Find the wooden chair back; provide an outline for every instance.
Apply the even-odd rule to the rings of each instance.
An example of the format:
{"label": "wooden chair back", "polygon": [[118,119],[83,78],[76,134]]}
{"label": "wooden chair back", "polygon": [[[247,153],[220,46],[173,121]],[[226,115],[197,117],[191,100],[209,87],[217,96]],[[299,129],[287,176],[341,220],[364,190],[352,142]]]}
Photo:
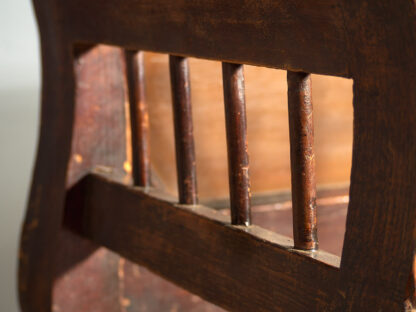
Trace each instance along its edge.
{"label": "wooden chair back", "polygon": [[[21,240],[19,279],[20,302],[23,311],[71,311],[71,300],[78,300],[85,311],[140,311],[140,303],[127,300],[127,293],[134,292],[134,274],[120,269],[114,283],[105,268],[114,265],[114,256],[98,249],[101,245],[122,256],[116,265],[122,268],[125,259],[141,265],[210,302],[232,311],[395,311],[411,309],[414,287],[412,270],[415,239],[416,131],[415,55],[416,50],[415,3],[405,0],[388,1],[362,0],[277,1],[265,0],[224,1],[102,0],[34,0],[41,35],[43,72],[41,130],[31,192]],[[293,240],[265,230],[251,222],[249,165],[245,105],[243,63],[287,70],[292,182]],[[319,250],[317,236],[312,113],[310,73],[352,78],[354,82],[354,142],[346,232],[341,258]],[[229,174],[231,219],[198,203],[188,61],[187,56],[222,61]],[[151,178],[148,145],[148,115],[144,93],[143,50],[169,54],[174,118],[179,201],[175,202],[158,190]],[[111,52],[93,48],[99,43],[121,47]],[[96,288],[88,296],[73,298],[89,286]],[[58,286],[62,280],[71,280],[67,288]],[[117,300],[103,299],[103,294],[113,294]],[[104,77],[99,72],[104,68],[111,74]],[[70,275],[80,267],[83,273]],[[98,144],[105,136],[106,144]]]}

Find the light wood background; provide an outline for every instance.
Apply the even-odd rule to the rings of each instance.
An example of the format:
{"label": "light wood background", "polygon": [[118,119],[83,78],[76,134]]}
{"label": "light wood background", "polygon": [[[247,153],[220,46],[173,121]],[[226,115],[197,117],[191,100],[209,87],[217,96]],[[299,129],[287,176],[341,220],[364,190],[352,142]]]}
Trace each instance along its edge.
{"label": "light wood background", "polygon": [[[250,66],[245,66],[245,74],[251,183],[252,192],[257,193],[290,188],[290,171],[286,71]],[[220,62],[190,59],[191,83],[198,183],[200,197],[228,197],[227,162],[221,67]],[[312,86],[314,110],[317,183],[321,185],[348,182],[350,173],[352,142],[352,80],[326,76],[312,75]],[[151,158],[153,170],[163,182],[170,193],[176,194],[176,176],[170,86],[168,64],[168,56],[163,54],[145,53],[145,60],[147,100],[149,108],[151,148]]]}

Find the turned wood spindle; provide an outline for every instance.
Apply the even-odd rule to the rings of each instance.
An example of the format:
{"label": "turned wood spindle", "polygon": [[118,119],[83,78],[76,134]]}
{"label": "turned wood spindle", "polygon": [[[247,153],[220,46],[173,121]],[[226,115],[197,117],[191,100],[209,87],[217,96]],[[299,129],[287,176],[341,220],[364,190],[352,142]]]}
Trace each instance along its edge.
{"label": "turned wood spindle", "polygon": [[143,58],[143,52],[127,50],[125,51],[126,69],[130,113],[132,148],[132,172],[134,185],[146,187],[150,185],[150,163],[149,132],[149,119],[147,105],[145,99],[144,67]]}
{"label": "turned wood spindle", "polygon": [[179,199],[179,203],[193,205],[198,203],[195,156],[193,132],[192,111],[191,105],[190,84],[188,61],[187,58],[170,55],[169,57],[171,84],[174,124],[175,135],[176,155],[177,172]]}
{"label": "turned wood spindle", "polygon": [[318,248],[316,211],[315,163],[313,144],[314,139],[313,116],[313,111],[311,95],[311,81],[310,74],[299,72],[294,72],[288,71],[287,75],[288,89],[288,103],[290,135],[291,174],[292,194],[293,218],[293,225],[294,245],[296,249],[307,250],[314,250]]}
{"label": "turned wood spindle", "polygon": [[231,215],[231,222],[235,225],[251,225],[250,195],[249,162],[248,154],[245,97],[243,65],[227,63],[222,63],[223,83],[227,140],[228,162]]}

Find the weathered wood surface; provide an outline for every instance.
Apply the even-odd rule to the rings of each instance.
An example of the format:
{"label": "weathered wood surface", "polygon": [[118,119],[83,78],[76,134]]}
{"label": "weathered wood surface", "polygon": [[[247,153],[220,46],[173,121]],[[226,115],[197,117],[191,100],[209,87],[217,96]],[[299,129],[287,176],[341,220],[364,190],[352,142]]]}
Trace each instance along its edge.
{"label": "weathered wood surface", "polygon": [[195,153],[193,130],[191,95],[191,91],[188,62],[187,58],[171,55],[169,58],[171,86],[175,140],[177,179],[179,203],[192,205],[198,203],[198,198]]}
{"label": "weathered wood surface", "polygon": [[[349,77],[354,78],[354,138],[350,196],[345,240],[338,279],[331,274],[333,268],[299,254],[303,262],[291,261],[292,252],[253,237],[248,233],[191,215],[176,207],[173,214],[168,214],[173,208],[170,204],[150,213],[144,209],[139,209],[150,218],[170,217],[178,223],[177,232],[188,231],[177,218],[187,216],[196,224],[200,223],[219,231],[197,232],[194,239],[205,233],[213,246],[226,247],[212,258],[197,258],[205,266],[186,268],[193,270],[192,280],[182,278],[190,273],[181,267],[161,272],[168,267],[158,266],[155,270],[198,293],[231,309],[240,309],[242,305],[255,308],[302,310],[363,311],[375,310],[402,311],[409,292],[408,282],[414,258],[414,236],[416,225],[416,196],[413,188],[416,183],[416,134],[413,130],[416,120],[416,58],[416,32],[415,3],[407,0],[370,0],[301,2],[297,1],[230,1],[211,0],[207,2],[176,1],[167,3],[163,1],[105,0],[76,1],[34,0],[41,33],[43,70],[42,106],[40,138],[29,203],[21,240],[19,279],[20,303],[24,311],[50,311],[52,307],[52,292],[55,279],[54,269],[60,248],[59,237],[62,232],[63,209],[75,111],[74,44],[114,43],[129,48],[172,53],[238,63],[246,63],[291,70]],[[130,257],[137,256],[126,242],[146,239],[128,237],[123,241],[114,241],[115,237],[99,229],[105,225],[93,218],[97,240],[119,246]],[[198,277],[207,273],[206,268],[213,267],[224,254],[226,259],[239,256],[240,262],[228,261],[220,276],[208,281],[209,291],[204,292]],[[156,228],[173,242],[178,237],[154,220]],[[138,194],[113,183],[108,192],[122,191],[134,198]],[[225,232],[236,239],[219,242],[214,239]],[[186,264],[195,259],[178,252],[177,257]],[[276,274],[263,271],[263,266],[253,266],[253,261],[274,269]],[[129,224],[132,220],[117,214],[113,205],[112,214]],[[131,202],[125,205],[132,214],[137,207]],[[241,281],[243,273],[255,273]],[[293,296],[295,288],[305,296]],[[102,202],[103,196],[88,199]],[[104,221],[109,222],[107,214],[100,214]],[[151,238],[150,229],[141,228]],[[217,250],[203,249],[201,254]],[[275,296],[272,302],[264,294]],[[169,252],[169,248],[162,248],[161,253]],[[255,249],[244,249],[248,243]],[[219,279],[224,282],[220,285],[214,281]],[[267,251],[261,254],[258,246]]]}
{"label": "weathered wood surface", "polygon": [[320,310],[331,300],[332,285],[337,282],[339,258],[324,252],[316,252],[300,254],[293,250],[293,242],[289,239],[257,227],[231,226],[228,217],[211,209],[201,206],[180,206],[157,198],[157,193],[145,193],[138,189],[128,187],[98,175],[89,175],[68,194],[66,222],[73,230],[135,262],[142,264],[155,272],[210,301],[233,311],[277,311],[290,308],[291,311]]}
{"label": "weathered wood surface", "polygon": [[291,184],[293,207],[293,225],[294,243],[296,248],[304,250],[313,250],[318,248],[317,224],[316,215],[316,191],[315,168],[314,139],[313,107],[312,100],[311,79],[310,74],[299,72],[294,72],[288,71],[287,75],[288,89],[288,104],[289,118],[290,140],[291,176]]}
{"label": "weathered wood surface", "polygon": [[226,63],[222,64],[223,73],[224,95],[225,116],[228,160],[228,172],[229,180],[231,219],[232,224],[237,225],[251,225],[250,196],[251,196],[249,170],[249,161],[247,135],[247,124],[243,65]]}

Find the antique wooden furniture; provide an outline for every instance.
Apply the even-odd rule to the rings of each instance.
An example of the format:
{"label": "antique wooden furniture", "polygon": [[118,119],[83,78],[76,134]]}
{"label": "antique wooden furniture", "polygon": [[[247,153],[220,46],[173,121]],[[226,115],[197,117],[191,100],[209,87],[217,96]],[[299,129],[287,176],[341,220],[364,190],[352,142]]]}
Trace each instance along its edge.
{"label": "antique wooden furniture", "polygon": [[[407,0],[236,1],[84,0],[34,0],[41,35],[43,70],[41,133],[31,193],[21,240],[19,279],[20,304],[23,311],[142,311],[133,294],[144,285],[137,285],[135,266],[126,266],[127,261],[138,263],[214,304],[233,311],[401,311],[411,308],[414,289],[412,268],[415,237],[416,132],[412,129],[416,120],[415,65],[414,55],[416,51],[415,2]],[[288,91],[291,145],[293,219],[294,241],[251,224],[243,68],[243,63],[288,70]],[[341,259],[317,249],[312,113],[309,72],[354,79],[354,143],[346,231]],[[222,61],[228,149],[231,218],[198,203],[187,56]],[[169,53],[174,112],[179,198],[178,204],[162,194],[151,180],[148,153],[148,118],[143,90],[142,50]],[[101,43],[122,47],[111,52],[93,47]],[[97,144],[103,136],[107,138],[105,146]],[[118,252],[122,259],[99,246]],[[103,67],[110,75],[99,75]],[[130,171],[135,184],[130,185]]]}

